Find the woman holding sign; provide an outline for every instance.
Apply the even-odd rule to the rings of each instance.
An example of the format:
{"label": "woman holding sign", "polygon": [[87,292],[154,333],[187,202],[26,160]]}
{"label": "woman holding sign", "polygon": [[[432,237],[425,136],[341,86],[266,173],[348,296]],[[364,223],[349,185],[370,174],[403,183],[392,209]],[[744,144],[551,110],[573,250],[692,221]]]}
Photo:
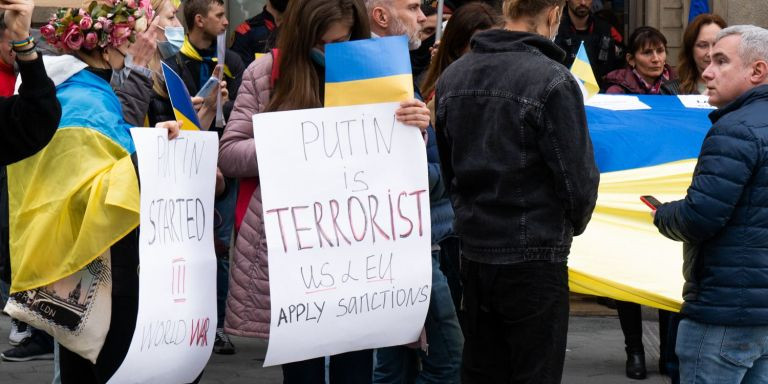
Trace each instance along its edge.
{"label": "woman holding sign", "polygon": [[[328,43],[370,38],[370,30],[363,0],[300,0],[290,2],[278,41],[278,49],[258,59],[247,69],[229,121],[221,141],[219,165],[224,174],[230,177],[259,178],[253,134],[252,116],[258,113],[323,107],[324,89],[324,46]],[[251,198],[236,242],[232,268],[225,326],[226,333],[242,336],[269,338],[270,320],[270,302],[267,248],[260,187],[257,187]],[[372,376],[372,350],[365,350],[332,356],[330,366],[330,383],[370,383]],[[310,383],[323,382],[325,374],[324,358],[318,358],[283,365],[284,383]],[[415,126],[424,131],[429,123],[429,111],[422,102],[411,100],[402,103],[397,113],[398,120],[407,125]]]}

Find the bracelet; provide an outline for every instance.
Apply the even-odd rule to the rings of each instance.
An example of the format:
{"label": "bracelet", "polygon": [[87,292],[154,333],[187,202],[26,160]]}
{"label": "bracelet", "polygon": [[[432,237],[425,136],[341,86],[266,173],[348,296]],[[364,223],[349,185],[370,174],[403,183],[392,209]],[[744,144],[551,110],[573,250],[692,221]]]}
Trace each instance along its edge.
{"label": "bracelet", "polygon": [[21,50],[16,50],[18,49],[13,48],[13,52],[14,52],[17,54],[22,54],[22,55],[28,52],[33,51],[36,49],[36,44],[32,44],[29,48]]}
{"label": "bracelet", "polygon": [[20,41],[11,41],[11,44],[14,50],[25,47],[26,46],[32,44],[34,44],[35,40],[32,36],[30,36],[25,39]]}
{"label": "bracelet", "polygon": [[23,57],[30,56],[38,52],[33,47],[33,49],[25,50],[27,51],[16,52],[16,56],[19,57]]}

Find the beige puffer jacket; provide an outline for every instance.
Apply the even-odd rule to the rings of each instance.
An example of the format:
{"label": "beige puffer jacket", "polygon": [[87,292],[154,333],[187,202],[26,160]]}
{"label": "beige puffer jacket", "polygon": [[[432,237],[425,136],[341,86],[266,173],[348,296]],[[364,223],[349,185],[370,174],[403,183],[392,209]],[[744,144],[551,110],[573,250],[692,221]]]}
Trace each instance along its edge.
{"label": "beige puffer jacket", "polygon": [[[251,198],[236,241],[231,267],[224,328],[226,333],[240,336],[268,338],[270,323],[270,304],[267,249],[260,186],[258,186]],[[225,176],[239,178],[251,178],[259,176],[253,134],[252,115],[265,111],[271,95],[271,75],[273,60],[272,55],[265,55],[252,63],[246,70],[228,123],[220,143],[219,166]]]}

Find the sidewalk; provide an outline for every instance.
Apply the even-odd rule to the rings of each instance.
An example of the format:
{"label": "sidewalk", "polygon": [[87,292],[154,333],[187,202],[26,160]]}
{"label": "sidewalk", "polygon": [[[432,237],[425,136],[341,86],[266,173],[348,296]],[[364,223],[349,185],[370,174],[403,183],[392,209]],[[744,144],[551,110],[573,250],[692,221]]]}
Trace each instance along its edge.
{"label": "sidewalk", "polygon": [[[631,383],[655,384],[670,383],[666,378],[658,375],[658,330],[656,321],[650,319],[644,321],[644,341],[646,349],[646,358],[649,375],[645,381],[630,380],[624,376],[625,355],[623,348],[623,338],[615,312],[589,303],[584,304],[574,303],[570,320],[563,384],[614,384]],[[231,337],[237,349],[237,354],[228,356],[213,354],[203,375],[202,384],[224,383],[231,384],[276,384],[282,382],[282,373],[279,367],[261,368],[266,350],[266,342],[255,339]],[[1,361],[0,366],[0,383],[33,384],[50,383],[53,369],[51,361],[11,362]],[[10,318],[0,314],[0,350],[4,351],[9,348],[7,337],[10,325]],[[654,311],[650,310],[644,313],[646,318],[651,318]],[[593,316],[597,314],[613,316]]]}

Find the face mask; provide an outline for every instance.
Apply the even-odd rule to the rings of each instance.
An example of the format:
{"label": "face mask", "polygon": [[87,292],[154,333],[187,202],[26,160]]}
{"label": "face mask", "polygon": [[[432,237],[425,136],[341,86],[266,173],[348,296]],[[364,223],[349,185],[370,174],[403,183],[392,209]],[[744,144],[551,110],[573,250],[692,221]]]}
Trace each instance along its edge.
{"label": "face mask", "polygon": [[165,59],[176,55],[180,50],[184,42],[184,27],[164,27],[164,34],[167,40],[162,42],[158,41],[157,45],[162,57]]}
{"label": "face mask", "polygon": [[323,51],[317,48],[313,48],[310,52],[310,56],[311,60],[321,67],[325,67],[325,55]]}

